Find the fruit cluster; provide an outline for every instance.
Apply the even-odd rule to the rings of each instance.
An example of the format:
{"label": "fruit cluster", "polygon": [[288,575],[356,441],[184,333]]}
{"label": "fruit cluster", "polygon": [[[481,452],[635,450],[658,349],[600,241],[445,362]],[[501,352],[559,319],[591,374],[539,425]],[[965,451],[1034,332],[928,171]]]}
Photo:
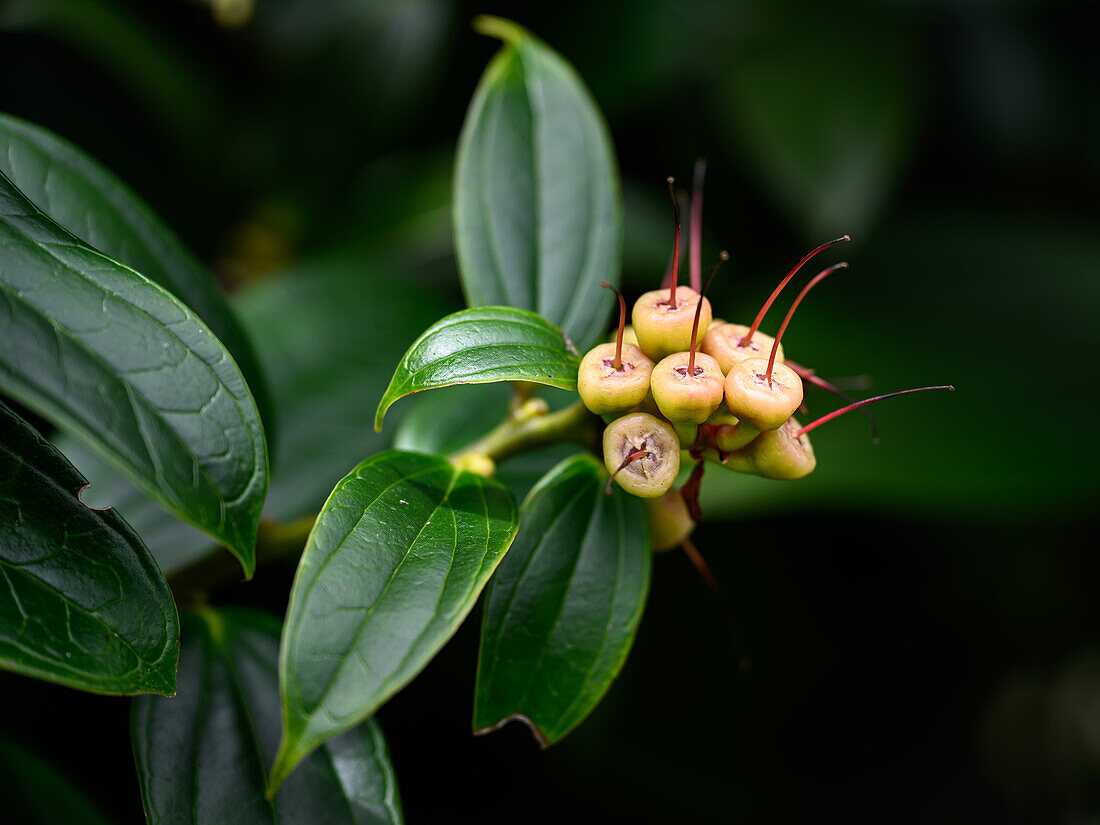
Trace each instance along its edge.
{"label": "fruit cluster", "polygon": [[[812,287],[847,263],[832,265],[810,280],[794,300],[774,339],[758,330],[774,300],[804,264],[820,251],[850,238],[846,236],[827,242],[809,253],[785,276],[749,327],[715,318],[705,292],[727,253],[723,252],[704,286],[698,270],[699,203],[692,209],[692,287],[678,285],[680,223],[678,206],[672,263],[664,288],[643,294],[633,306],[631,327],[626,325],[626,301],[616,288],[620,307],[619,332],[612,342],[598,345],[585,355],[579,367],[578,390],[587,409],[604,417],[603,456],[610,478],[628,492],[649,500],[654,550],[669,549],[684,541],[700,517],[697,495],[705,459],[731,470],[776,479],[800,479],[817,466],[808,431],[841,413],[879,399],[856,402],[803,427],[792,415],[803,406],[803,379],[852,400],[809,370],[785,359],[780,341],[796,308]],[[684,456],[700,462],[682,490],[673,489]]]}

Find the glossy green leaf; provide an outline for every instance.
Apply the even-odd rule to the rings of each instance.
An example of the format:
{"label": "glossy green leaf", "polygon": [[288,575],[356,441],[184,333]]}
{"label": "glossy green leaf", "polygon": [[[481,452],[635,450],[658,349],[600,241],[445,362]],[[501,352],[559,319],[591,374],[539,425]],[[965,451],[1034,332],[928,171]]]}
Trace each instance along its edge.
{"label": "glossy green leaf", "polygon": [[513,496],[500,483],[459,470],[443,458],[390,450],[365,460],[337,485],[318,518],[298,570],[290,600],[280,656],[284,737],[269,786],[275,790],[309,751],[328,738],[360,722],[413,678],[446,642],[466,616],[513,539],[519,521]]}
{"label": "glossy green leaf", "polygon": [[4,821],[26,825],[108,825],[109,820],[91,803],[85,795],[51,765],[34,754],[0,737],[0,773],[4,778]]}
{"label": "glossy green leaf", "polygon": [[434,324],[415,341],[400,362],[376,412],[375,427],[380,432],[385,413],[396,400],[418,391],[460,384],[480,384],[504,381],[524,381],[566,389],[576,389],[579,359],[571,345],[554,325],[533,312],[506,307],[480,307],[451,314]]}
{"label": "glossy green leaf", "polygon": [[560,740],[594,709],[620,670],[632,643],[648,596],[651,568],[647,517],[641,500],[618,491],[610,497],[603,493],[607,476],[602,464],[586,453],[564,460],[537,484],[523,504],[519,534],[488,590],[481,640],[473,724],[477,732],[488,732],[515,718],[526,722],[544,748]]}
{"label": "glossy green leaf", "polygon": [[0,113],[0,169],[30,201],[63,228],[96,249],[164,287],[195,312],[233,355],[260,405],[269,436],[273,427],[265,387],[253,348],[239,320],[209,273],[142,199],[113,174],[76,147],[46,129],[11,116]]}
{"label": "glossy green leaf", "polygon": [[144,697],[133,704],[131,732],[144,805],[150,825],[185,822],[194,825],[286,825],[290,823],[336,825],[398,825],[402,818],[394,774],[380,729],[372,719],[329,741],[309,757],[272,802],[264,799],[266,774],[277,748],[280,729],[277,667],[280,624],[272,617],[247,610],[206,611],[182,615],[183,639],[178,696],[171,700]]}
{"label": "glossy green leaf", "polygon": [[256,406],[241,373],[226,350],[195,314],[161,287],[72,236],[34,206],[4,175],[0,175],[0,341],[0,388],[84,441],[167,507],[227,545],[240,560],[247,576],[253,572],[256,529],[267,484],[267,452]]}
{"label": "glossy green leaf", "polygon": [[127,694],[144,692],[173,693],[179,641],[177,615],[167,584],[145,546],[115,510],[92,510],[77,498],[86,481],[63,456],[12,411],[0,403],[0,667],[95,693]]}
{"label": "glossy green leaf", "polygon": [[489,65],[473,97],[460,138],[456,161],[454,207],[456,253],[469,306],[504,304],[533,310],[556,324],[584,350],[604,333],[614,296],[599,286],[602,279],[618,285],[623,228],[621,194],[614,154],[606,123],[574,69],[545,43],[514,24],[494,18],[479,18],[478,26],[484,33],[501,37],[506,43]]}
{"label": "glossy green leaf", "polygon": [[913,152],[919,117],[920,85],[905,33],[877,25],[870,15],[846,15],[812,9],[798,11],[796,21],[779,9],[769,24],[777,36],[763,36],[754,47],[734,51],[716,107],[737,143],[736,153],[773,199],[811,238],[829,238],[848,232],[857,237],[878,218]]}

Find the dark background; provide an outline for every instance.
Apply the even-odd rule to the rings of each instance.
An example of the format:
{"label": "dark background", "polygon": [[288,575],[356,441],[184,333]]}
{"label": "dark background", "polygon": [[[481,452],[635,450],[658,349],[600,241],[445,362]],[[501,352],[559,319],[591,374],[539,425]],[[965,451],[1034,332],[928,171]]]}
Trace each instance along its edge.
{"label": "dark background", "polygon": [[[661,278],[672,235],[663,178],[689,180],[696,157],[707,157],[704,262],[726,247],[733,261],[711,294],[718,315],[746,319],[779,276],[812,245],[848,231],[855,239],[841,253],[853,266],[809,297],[784,344],[790,355],[831,377],[874,376],[874,391],[952,382],[959,392],[888,401],[878,411],[883,443],[870,445],[865,421],[854,415],[814,434],[819,466],[809,479],[791,484],[709,474],[698,543],[728,594],[721,607],[678,553],[658,557],[648,612],[625,670],[597,711],[563,743],[543,754],[519,725],[477,740],[469,735],[478,622],[468,623],[427,671],[381,711],[410,822],[777,822],[834,814],[856,822],[1088,822],[1100,816],[1100,609],[1097,598],[1095,379],[1100,301],[1100,60],[1086,2],[669,2],[501,3],[254,0],[250,15],[234,24],[234,3],[0,0],[0,109],[52,128],[98,158],[144,196],[248,308],[267,288],[324,259],[352,273],[385,271],[438,285],[452,309],[461,301],[449,240],[450,160],[471,92],[497,44],[470,31],[475,13],[494,12],[527,25],[576,65],[608,119],[620,160],[626,203],[625,284],[635,296]],[[128,704],[3,675],[0,731],[61,768],[118,823],[140,821],[140,802],[128,741]],[[286,564],[244,587],[226,587],[216,602],[283,610],[293,568]],[[387,300],[365,275],[357,301]],[[418,331],[393,333],[400,353]],[[815,413],[833,408],[832,399],[813,396]]]}

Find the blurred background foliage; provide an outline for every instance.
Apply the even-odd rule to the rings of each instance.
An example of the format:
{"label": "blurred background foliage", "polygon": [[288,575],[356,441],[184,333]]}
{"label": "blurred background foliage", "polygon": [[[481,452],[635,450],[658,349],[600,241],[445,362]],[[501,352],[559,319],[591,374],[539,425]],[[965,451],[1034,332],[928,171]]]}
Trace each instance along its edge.
{"label": "blurred background foliage", "polygon": [[[711,471],[704,487],[708,520],[696,538],[729,593],[726,609],[710,604],[681,557],[658,558],[649,612],[624,675],[595,715],[566,742],[540,755],[518,728],[476,741],[467,735],[477,634],[473,621],[423,676],[379,713],[391,743],[409,820],[558,821],[716,822],[797,820],[831,809],[875,821],[1082,822],[1100,815],[1100,608],[1095,598],[1098,440],[1092,431],[1100,302],[1100,58],[1086,3],[1066,0],[858,0],[805,3],[770,0],[598,0],[541,4],[439,0],[0,0],[0,109],[53,129],[104,163],[151,203],[232,292],[267,373],[279,418],[267,515],[283,523],[309,515],[350,466],[394,437],[413,439],[449,399],[403,401],[407,424],[375,437],[370,418],[398,357],[427,324],[461,304],[450,231],[450,177],[455,141],[475,83],[497,44],[470,31],[473,14],[497,13],[530,27],[576,66],[607,116],[619,155],[627,210],[623,276],[629,296],[653,287],[663,272],[672,239],[664,176],[688,183],[695,158],[705,156],[704,264],[726,247],[733,258],[711,295],[718,316],[748,319],[779,276],[811,246],[847,231],[855,240],[841,252],[853,267],[813,293],[784,341],[791,357],[864,392],[952,382],[960,391],[888,402],[877,410],[883,442],[872,446],[864,419],[852,415],[814,434],[819,468],[791,485]],[[27,776],[61,770],[114,822],[136,821],[141,809],[125,734],[126,703],[3,676],[6,707],[33,701],[66,733],[36,742],[19,719],[4,719],[7,753],[37,752]],[[117,504],[161,558],[195,552],[173,524],[124,504],[119,490],[92,488],[97,502]],[[282,612],[293,567],[283,563],[219,597]],[[541,464],[539,458],[501,471],[520,490]],[[812,413],[833,409],[833,398],[810,395]]]}

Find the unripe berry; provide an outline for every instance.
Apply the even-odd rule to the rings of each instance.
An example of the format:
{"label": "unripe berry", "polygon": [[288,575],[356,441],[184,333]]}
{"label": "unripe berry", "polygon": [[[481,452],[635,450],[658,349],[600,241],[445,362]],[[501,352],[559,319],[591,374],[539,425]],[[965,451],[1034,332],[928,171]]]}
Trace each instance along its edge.
{"label": "unripe berry", "polygon": [[653,552],[661,552],[677,547],[690,536],[696,525],[690,514],[686,503],[679,490],[671,489],[660,497],[647,500],[646,507],[649,518],[651,544]]}
{"label": "unripe berry", "polygon": [[667,356],[654,367],[650,380],[653,397],[662,414],[673,423],[701,424],[721,406],[724,392],[724,377],[716,360],[704,353],[695,353],[694,368],[689,368],[690,352],[681,352]]}
{"label": "unripe berry", "polygon": [[816,458],[807,434],[794,435],[799,431],[799,423],[793,418],[789,418],[783,426],[775,430],[763,433],[754,441],[748,450],[757,472],[765,478],[791,480],[801,478],[812,472],[816,465]]}
{"label": "unripe berry", "polygon": [[634,305],[632,313],[633,327],[640,347],[646,354],[656,361],[674,353],[688,350],[691,344],[693,323],[697,307],[701,303],[699,329],[706,329],[713,317],[709,301],[686,285],[675,288],[675,305],[670,300],[670,290],[658,290],[644,293]]}
{"label": "unripe berry", "polygon": [[729,411],[739,419],[762,432],[778,429],[802,404],[803,388],[801,380],[795,372],[784,365],[773,364],[770,376],[768,372],[769,362],[763,358],[744,359],[732,368],[725,382],[725,399]]}
{"label": "unripe berry", "polygon": [[607,426],[603,435],[603,453],[606,468],[616,482],[629,493],[644,498],[656,498],[670,489],[679,471],[680,461],[680,444],[672,427],[666,422],[646,413],[631,413],[617,419]]}
{"label": "unripe berry", "polygon": [[641,404],[648,394],[653,363],[637,346],[623,344],[619,363],[616,367],[617,344],[598,344],[583,357],[578,374],[578,392],[586,407],[595,414],[622,414]]}
{"label": "unripe berry", "polygon": [[[749,327],[740,324],[724,323],[720,325],[711,324],[700,344],[701,351],[710,355],[718,362],[723,374],[728,374],[733,365],[748,357],[767,357],[775,339],[759,331],[754,332],[752,338],[742,347],[741,342],[749,332]],[[776,363],[785,363],[781,345],[777,351]]]}
{"label": "unripe berry", "polygon": [[607,281],[602,281],[601,286],[615,291],[620,307],[618,332],[614,343],[598,345],[587,353],[581,363],[578,374],[578,391],[586,407],[595,414],[622,414],[629,411],[641,403],[647,397],[653,364],[637,346],[624,343],[625,333],[625,301],[621,292]]}

